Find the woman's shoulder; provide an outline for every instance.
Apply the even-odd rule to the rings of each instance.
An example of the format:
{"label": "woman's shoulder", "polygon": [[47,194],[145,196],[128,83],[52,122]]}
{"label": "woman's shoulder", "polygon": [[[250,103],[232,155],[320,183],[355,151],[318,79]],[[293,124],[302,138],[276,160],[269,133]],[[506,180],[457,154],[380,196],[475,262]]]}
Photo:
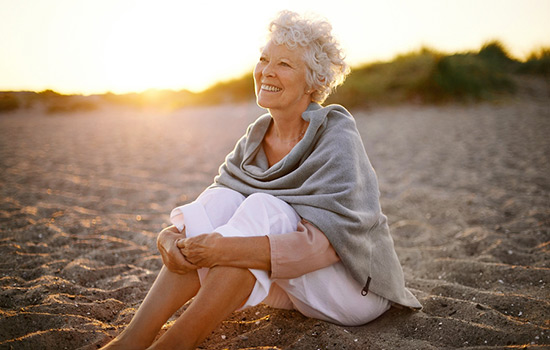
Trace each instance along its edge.
{"label": "woman's shoulder", "polygon": [[357,150],[363,150],[362,139],[354,119],[350,112],[341,105],[331,105],[323,107],[324,119],[322,125],[319,129],[317,147],[325,148],[332,153],[353,153]]}
{"label": "woman's shoulder", "polygon": [[352,114],[344,107],[340,105],[334,104],[322,108],[326,109],[326,131],[329,132],[336,133],[340,135],[351,133],[354,134],[358,134],[358,132],[355,120]]}
{"label": "woman's shoulder", "polygon": [[323,106],[317,105],[312,108],[307,108],[311,119],[320,119],[331,124],[351,124],[355,124],[354,119],[352,115],[346,108],[341,105],[337,104],[330,104],[332,105]]}

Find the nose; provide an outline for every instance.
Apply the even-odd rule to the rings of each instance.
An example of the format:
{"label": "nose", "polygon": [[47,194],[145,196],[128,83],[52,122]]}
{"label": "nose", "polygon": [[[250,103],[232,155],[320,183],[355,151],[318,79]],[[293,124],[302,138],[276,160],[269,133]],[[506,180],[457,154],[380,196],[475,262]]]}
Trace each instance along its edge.
{"label": "nose", "polygon": [[262,71],[262,75],[267,77],[271,77],[275,75],[275,73],[271,62],[269,62],[269,63],[265,65]]}

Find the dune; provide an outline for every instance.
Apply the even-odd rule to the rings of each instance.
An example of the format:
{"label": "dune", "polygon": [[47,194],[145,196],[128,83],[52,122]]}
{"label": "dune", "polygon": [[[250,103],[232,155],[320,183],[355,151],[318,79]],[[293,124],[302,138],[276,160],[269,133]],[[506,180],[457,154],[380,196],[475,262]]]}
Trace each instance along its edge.
{"label": "dune", "polygon": [[[262,305],[233,314],[214,331],[200,349],[518,349],[550,349],[550,102],[548,83],[503,101],[435,106],[403,105],[353,111],[365,146],[379,177],[383,210],[387,214],[398,254],[404,268],[407,285],[425,307],[419,312],[394,307],[376,321],[361,327],[343,327],[304,317],[297,312],[276,310]],[[187,108],[168,113],[109,106],[86,112],[44,114],[21,110],[0,116],[0,349],[96,349],[107,342],[129,322],[162,265],[156,250],[156,233],[167,225],[171,208],[191,201],[211,182],[221,162],[248,125],[262,112],[253,103]],[[164,327],[168,327],[187,306],[183,307]]]}

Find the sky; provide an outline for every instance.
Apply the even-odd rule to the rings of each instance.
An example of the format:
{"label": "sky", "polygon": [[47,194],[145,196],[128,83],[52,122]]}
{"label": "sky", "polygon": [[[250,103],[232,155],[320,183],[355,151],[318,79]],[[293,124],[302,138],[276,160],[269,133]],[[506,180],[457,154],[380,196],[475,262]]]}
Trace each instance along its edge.
{"label": "sky", "polygon": [[243,76],[252,70],[259,56],[259,49],[265,42],[268,24],[278,11],[285,9],[322,16],[330,21],[352,67],[371,62],[390,60],[397,55],[427,47],[448,53],[476,50],[490,40],[499,39],[514,57],[522,59],[535,49],[550,46],[550,0],[331,0],[281,0],[273,1],[239,0],[226,1],[154,0],[0,0],[0,90],[24,90],[39,91],[50,89],[66,94],[79,93],[83,94],[140,92],[149,89],[163,89],[200,91],[217,82]]}

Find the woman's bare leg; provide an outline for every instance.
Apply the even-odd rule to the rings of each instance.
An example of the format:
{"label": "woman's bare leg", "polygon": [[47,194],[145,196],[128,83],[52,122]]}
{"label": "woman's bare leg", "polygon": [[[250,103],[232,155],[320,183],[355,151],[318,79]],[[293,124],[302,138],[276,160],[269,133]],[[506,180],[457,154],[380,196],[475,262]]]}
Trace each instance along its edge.
{"label": "woman's bare leg", "polygon": [[211,269],[204,280],[199,292],[189,307],[174,324],[150,349],[174,349],[187,350],[195,349],[212,331],[216,326],[235,310],[244,304],[252,291],[256,280],[253,274],[247,269],[218,266]]}
{"label": "woman's bare leg", "polygon": [[145,349],[152,344],[159,331],[164,324],[180,307],[197,294],[200,287],[200,282],[196,271],[192,271],[184,275],[173,273],[163,266],[152,287],[127,328],[110,343],[102,349],[106,350],[123,349]]}

